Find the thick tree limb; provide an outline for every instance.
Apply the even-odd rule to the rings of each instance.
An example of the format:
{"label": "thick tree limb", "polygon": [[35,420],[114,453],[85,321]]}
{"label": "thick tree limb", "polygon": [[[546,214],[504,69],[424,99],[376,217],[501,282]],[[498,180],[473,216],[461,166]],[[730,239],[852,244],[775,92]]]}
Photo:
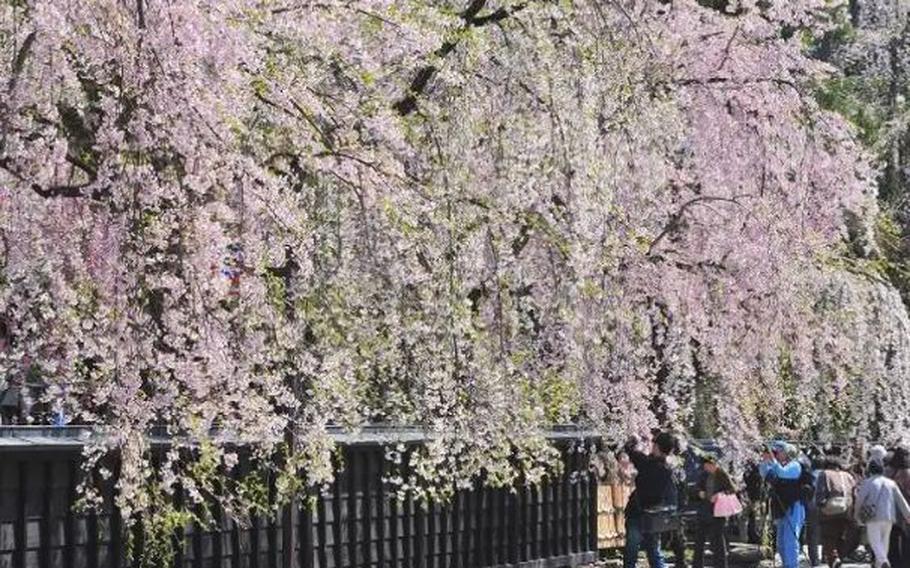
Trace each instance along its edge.
{"label": "thick tree limb", "polygon": [[27,59],[30,51],[36,39],[37,32],[32,31],[26,38],[18,51],[13,65],[12,72],[7,85],[8,92],[11,93],[15,90],[18,80]]}
{"label": "thick tree limb", "polygon": [[56,185],[45,187],[38,184],[32,184],[33,191],[40,196],[46,198],[73,198],[84,197],[99,200],[107,193],[101,189],[96,189],[90,192],[85,191],[91,185],[87,183],[78,185]]}
{"label": "thick tree limb", "polygon": [[[81,184],[73,184],[45,186],[35,183],[30,184],[30,188],[38,195],[44,198],[76,198],[83,197],[95,200],[100,200],[107,196],[108,192],[106,188],[96,188],[90,191],[86,190],[95,182],[94,169],[71,156],[67,156],[67,161],[85,172],[91,178],[88,182]],[[0,168],[6,171],[20,181],[26,181],[22,174],[17,171],[8,158],[0,158]]]}
{"label": "thick tree limb", "polygon": [[[433,76],[438,72],[439,67],[431,63],[418,70],[411,82],[407,93],[392,106],[402,116],[409,115],[417,109],[418,98],[423,94]],[[479,27],[500,22],[525,8],[526,3],[516,5],[510,10],[502,7],[492,13],[481,16],[480,12],[486,4],[486,0],[473,0],[461,15],[464,25],[460,31],[464,31],[472,27]],[[457,47],[459,40],[449,40],[433,53],[434,59],[443,59]]]}

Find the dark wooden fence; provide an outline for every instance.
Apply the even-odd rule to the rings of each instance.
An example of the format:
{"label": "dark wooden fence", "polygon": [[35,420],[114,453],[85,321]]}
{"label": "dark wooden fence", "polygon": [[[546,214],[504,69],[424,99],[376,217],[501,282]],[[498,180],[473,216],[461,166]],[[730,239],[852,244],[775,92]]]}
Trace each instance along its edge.
{"label": "dark wooden fence", "polygon": [[[338,434],[346,466],[328,492],[316,495],[313,506],[291,505],[275,518],[253,519],[250,526],[239,526],[215,508],[213,527],[189,527],[173,539],[176,545],[175,568],[390,568],[571,567],[593,562],[596,557],[596,482],[588,468],[590,436],[579,432],[558,432],[551,435],[565,462],[564,474],[538,486],[498,489],[481,487],[457,493],[450,503],[425,506],[415,501],[394,499],[383,480],[389,466],[384,456],[386,443],[420,443],[419,435],[376,431],[355,437]],[[0,568],[117,568],[129,566],[122,522],[108,500],[99,512],[83,514],[74,510],[82,446],[76,429],[0,427]],[[139,537],[131,543],[139,551],[144,543]]]}

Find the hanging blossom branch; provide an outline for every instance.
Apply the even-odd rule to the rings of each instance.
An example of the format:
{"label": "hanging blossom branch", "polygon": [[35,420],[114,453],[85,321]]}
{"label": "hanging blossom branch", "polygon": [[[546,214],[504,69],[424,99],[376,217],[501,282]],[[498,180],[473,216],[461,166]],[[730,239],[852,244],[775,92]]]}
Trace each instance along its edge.
{"label": "hanging blossom branch", "polygon": [[[550,455],[538,432],[552,423],[583,420],[613,441],[658,425],[690,428],[698,411],[710,414],[734,446],[777,426],[784,402],[754,403],[790,388],[780,380],[782,352],[796,363],[801,393],[822,427],[832,404],[863,429],[869,428],[860,398],[830,394],[823,377],[861,368],[880,394],[910,409],[909,365],[897,310],[881,332],[851,306],[852,328],[810,302],[846,277],[818,270],[817,255],[838,255],[846,208],[869,207],[875,174],[842,119],[822,112],[797,90],[816,68],[792,42],[771,41],[773,26],[750,10],[733,19],[688,0],[633,14],[620,2],[510,3],[468,2],[455,24],[445,2],[296,2],[282,9],[256,0],[162,2],[59,2],[28,14],[28,28],[0,16],[0,36],[27,39],[24,30],[38,30],[20,63],[0,67],[0,85],[15,85],[16,95],[2,100],[6,142],[0,158],[0,234],[8,236],[0,276],[0,315],[10,340],[0,353],[0,369],[8,376],[41,375],[48,400],[80,421],[105,425],[123,459],[118,498],[128,520],[155,505],[136,496],[161,495],[160,504],[212,482],[206,471],[236,471],[236,451],[209,434],[219,428],[277,459],[261,466],[285,479],[283,499],[331,481],[334,471],[328,424],[360,425],[371,420],[422,424],[441,440],[423,453],[418,482],[406,488],[422,497],[443,498],[458,484],[540,479]],[[162,463],[161,484],[144,475],[150,465],[143,432],[160,423],[206,447],[205,467],[194,467],[194,456]],[[880,362],[871,346],[899,345],[897,372]],[[729,396],[686,398],[708,380]],[[227,491],[217,498],[242,513],[245,494]],[[422,101],[446,108],[410,122]],[[457,81],[437,81],[443,61]]]}

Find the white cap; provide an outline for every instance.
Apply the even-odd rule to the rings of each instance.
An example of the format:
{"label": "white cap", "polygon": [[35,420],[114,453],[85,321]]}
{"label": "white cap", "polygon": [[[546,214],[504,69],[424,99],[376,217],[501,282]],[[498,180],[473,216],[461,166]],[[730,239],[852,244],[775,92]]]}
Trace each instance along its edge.
{"label": "white cap", "polygon": [[874,445],[869,450],[868,457],[869,461],[875,461],[881,464],[883,464],[888,451],[881,445]]}

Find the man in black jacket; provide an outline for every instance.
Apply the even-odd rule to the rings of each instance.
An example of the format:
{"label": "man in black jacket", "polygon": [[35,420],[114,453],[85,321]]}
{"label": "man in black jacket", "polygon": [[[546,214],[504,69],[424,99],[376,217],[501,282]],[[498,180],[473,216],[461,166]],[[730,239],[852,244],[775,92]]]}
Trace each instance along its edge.
{"label": "man in black jacket", "polygon": [[672,471],[667,462],[667,457],[673,453],[676,447],[676,442],[672,436],[666,433],[660,433],[655,437],[650,454],[645,454],[637,450],[637,440],[632,440],[626,447],[626,452],[636,469],[635,488],[626,507],[626,542],[624,552],[624,568],[635,568],[640,548],[644,548],[651,568],[665,568],[664,560],[660,550],[660,539],[658,534],[645,534],[642,529],[642,518],[644,510],[669,506],[675,507],[677,503],[677,494]]}
{"label": "man in black jacket", "polygon": [[747,517],[747,527],[748,543],[755,545],[762,544],[764,531],[766,527],[762,526],[766,512],[767,491],[765,482],[759,471],[759,464],[751,461],[746,467],[743,479],[745,492],[748,498]]}

